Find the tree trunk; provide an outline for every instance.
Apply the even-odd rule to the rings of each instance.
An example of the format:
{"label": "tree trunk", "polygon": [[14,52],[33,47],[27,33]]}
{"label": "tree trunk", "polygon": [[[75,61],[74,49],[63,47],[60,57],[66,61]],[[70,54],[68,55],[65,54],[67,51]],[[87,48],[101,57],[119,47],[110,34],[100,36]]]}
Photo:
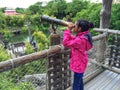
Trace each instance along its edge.
{"label": "tree trunk", "polygon": [[110,21],[111,11],[112,4],[112,0],[102,0],[103,2],[103,6],[100,13],[100,28],[109,28]]}
{"label": "tree trunk", "polygon": [[[112,0],[102,0],[103,2],[103,6],[100,13],[100,28],[105,28],[103,29],[108,28],[109,28],[110,20],[111,12]],[[98,44],[97,52],[97,56],[96,57],[98,62],[104,63],[106,50],[107,48],[107,37],[102,39],[101,39]]]}

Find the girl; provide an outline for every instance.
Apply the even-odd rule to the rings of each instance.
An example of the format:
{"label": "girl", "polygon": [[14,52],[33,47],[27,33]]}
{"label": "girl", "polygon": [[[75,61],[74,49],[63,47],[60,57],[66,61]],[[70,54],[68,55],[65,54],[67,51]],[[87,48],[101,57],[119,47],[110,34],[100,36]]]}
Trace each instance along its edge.
{"label": "girl", "polygon": [[[74,73],[73,89],[74,90],[84,90],[83,77],[83,75],[86,69],[88,62],[88,58],[87,51],[92,48],[92,39],[91,35],[89,31],[89,28],[93,28],[93,23],[91,23],[85,20],[79,20],[77,21],[76,22],[74,26],[74,24],[69,22],[68,25],[68,30],[65,30],[63,36],[64,34],[63,38],[63,42],[62,42],[65,47],[70,48],[71,52],[70,59],[70,68]],[[73,28],[73,30],[76,34],[76,36],[71,35],[72,30]]]}

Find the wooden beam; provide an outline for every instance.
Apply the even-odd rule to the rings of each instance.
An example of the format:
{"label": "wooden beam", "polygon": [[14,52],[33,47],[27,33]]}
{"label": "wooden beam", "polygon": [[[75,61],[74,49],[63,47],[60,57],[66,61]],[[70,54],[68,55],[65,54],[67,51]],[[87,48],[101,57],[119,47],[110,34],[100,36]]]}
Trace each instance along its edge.
{"label": "wooden beam", "polygon": [[38,60],[42,58],[46,58],[53,55],[64,51],[64,47],[61,45],[55,45],[57,46],[53,46],[49,49],[38,52],[31,54],[27,55],[12,59],[6,61],[0,62],[0,72],[6,71],[11,69],[14,68],[19,67],[17,66],[23,65],[27,63],[31,63],[30,62]]}
{"label": "wooden beam", "polygon": [[[47,57],[55,54],[58,53],[63,52],[61,51],[68,52],[64,50],[64,46],[60,45],[55,45],[57,46],[51,46],[53,47],[47,50],[45,50],[31,54],[27,55],[12,59],[6,61],[0,62],[0,72],[6,71],[11,69],[14,68],[19,67],[17,66],[23,65],[27,63],[29,63],[33,61],[35,61],[42,58],[46,58]],[[98,40],[107,36],[106,35],[104,32],[103,34],[101,34],[97,36],[93,37],[93,40]]]}
{"label": "wooden beam", "polygon": [[107,37],[108,34],[106,33],[102,33],[104,34],[100,34],[96,36],[92,37],[93,41],[96,41],[101,39]]}
{"label": "wooden beam", "polygon": [[108,29],[96,28],[94,28],[94,31],[101,32],[106,32],[112,34],[120,34],[120,30],[116,30]]}
{"label": "wooden beam", "polygon": [[109,28],[110,21],[111,13],[112,4],[112,0],[102,0],[102,8],[100,12],[100,28]]}
{"label": "wooden beam", "polygon": [[93,63],[104,68],[114,72],[120,74],[120,70],[115,68],[113,68],[107,65],[97,62],[96,60],[91,59],[89,60],[92,64]]}

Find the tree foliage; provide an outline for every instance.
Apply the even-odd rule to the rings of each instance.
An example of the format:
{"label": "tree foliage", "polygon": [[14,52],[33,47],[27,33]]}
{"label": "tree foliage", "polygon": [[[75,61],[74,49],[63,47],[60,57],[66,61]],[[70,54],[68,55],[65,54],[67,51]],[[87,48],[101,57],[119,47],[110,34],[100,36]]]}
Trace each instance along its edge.
{"label": "tree foliage", "polygon": [[0,84],[0,89],[3,90],[34,90],[34,88],[32,84],[27,82],[23,82],[17,83],[11,82],[14,80],[10,79],[10,76],[8,75],[12,75],[8,72],[7,72],[3,74],[0,74],[0,78],[2,78]]}
{"label": "tree foliage", "polygon": [[66,13],[68,14],[72,13],[73,17],[75,16],[77,12],[79,12],[83,9],[87,9],[88,5],[88,1],[84,0],[86,1],[82,0],[71,0],[73,1],[67,4]]}
{"label": "tree foliage", "polygon": [[25,43],[26,47],[25,52],[26,54],[30,54],[34,52],[34,47],[33,49],[32,45],[28,42]]}
{"label": "tree foliage", "polygon": [[48,48],[48,42],[49,44],[48,39],[44,33],[40,31],[35,31],[33,34],[34,37],[36,41],[38,49],[40,50],[44,50],[44,49]]}
{"label": "tree foliage", "polygon": [[1,44],[0,45],[0,62],[3,61],[10,59],[10,56]]}
{"label": "tree foliage", "polygon": [[120,30],[120,11],[119,13],[120,8],[120,4],[113,4],[112,9],[110,23],[110,28],[113,29]]}
{"label": "tree foliage", "polygon": [[1,12],[0,14],[0,28],[3,29],[6,27],[6,23],[5,18],[2,14]]}
{"label": "tree foliage", "polygon": [[25,13],[25,9],[23,8],[18,7],[15,9],[17,13],[24,14]]}
{"label": "tree foliage", "polygon": [[77,13],[74,19],[74,21],[78,19],[85,19],[94,23],[95,27],[99,27],[100,17],[99,19],[100,16],[101,4],[93,4],[89,5],[90,6],[86,9],[81,10],[83,11]]}
{"label": "tree foliage", "polygon": [[31,15],[39,13],[40,14],[41,14],[43,10],[42,6],[42,2],[38,2],[30,6],[27,10],[28,11],[29,11]]}

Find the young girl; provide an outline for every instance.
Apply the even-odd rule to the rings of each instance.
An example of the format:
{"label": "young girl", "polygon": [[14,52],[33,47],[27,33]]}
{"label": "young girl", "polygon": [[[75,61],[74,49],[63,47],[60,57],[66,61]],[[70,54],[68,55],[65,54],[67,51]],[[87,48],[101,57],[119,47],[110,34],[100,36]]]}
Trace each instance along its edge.
{"label": "young girl", "polygon": [[[91,35],[89,31],[90,28],[93,28],[93,23],[91,23],[85,20],[79,20],[77,21],[76,21],[75,25],[72,23],[68,23],[68,30],[65,30],[63,36],[64,34],[63,38],[63,42],[62,42],[65,47],[70,48],[71,52],[70,59],[70,68],[74,73],[74,79],[73,86],[73,90],[84,90],[83,77],[83,75],[86,69],[88,62],[88,58],[87,51],[92,48],[92,39]],[[71,34],[72,30],[76,33],[76,36],[74,36]]]}

